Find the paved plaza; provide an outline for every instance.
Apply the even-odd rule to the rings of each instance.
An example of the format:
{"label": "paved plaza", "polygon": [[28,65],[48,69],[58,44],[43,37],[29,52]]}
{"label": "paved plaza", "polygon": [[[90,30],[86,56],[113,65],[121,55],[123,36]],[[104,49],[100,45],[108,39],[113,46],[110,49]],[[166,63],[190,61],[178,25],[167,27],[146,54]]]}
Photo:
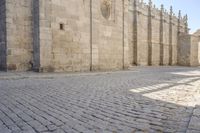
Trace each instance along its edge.
{"label": "paved plaza", "polygon": [[0,133],[76,133],[200,133],[200,68],[174,67],[136,67],[131,70],[112,72],[86,73],[64,74],[66,73],[45,73],[45,74],[29,72],[23,73],[0,72]]}

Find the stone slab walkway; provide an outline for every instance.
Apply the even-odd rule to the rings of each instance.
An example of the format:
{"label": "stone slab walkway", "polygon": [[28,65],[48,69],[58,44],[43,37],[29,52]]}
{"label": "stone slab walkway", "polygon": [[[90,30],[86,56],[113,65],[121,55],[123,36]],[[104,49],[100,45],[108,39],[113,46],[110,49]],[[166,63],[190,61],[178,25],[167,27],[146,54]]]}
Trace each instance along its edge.
{"label": "stone slab walkway", "polygon": [[30,72],[26,73],[10,73],[0,72],[0,133],[87,133],[200,133],[200,68],[174,67],[137,67],[130,71],[107,72],[98,73],[66,74],[51,73],[43,74],[34,73]]}

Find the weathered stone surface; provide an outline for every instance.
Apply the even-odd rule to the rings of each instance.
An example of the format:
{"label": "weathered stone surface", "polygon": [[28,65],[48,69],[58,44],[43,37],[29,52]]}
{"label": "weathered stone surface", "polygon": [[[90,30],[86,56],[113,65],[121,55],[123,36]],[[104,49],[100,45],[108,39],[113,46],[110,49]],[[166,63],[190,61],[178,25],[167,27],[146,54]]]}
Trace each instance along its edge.
{"label": "weathered stone surface", "polygon": [[6,68],[6,9],[5,4],[6,6],[6,2],[5,0],[1,0],[0,3],[0,70],[5,70]]}
{"label": "weathered stone surface", "polygon": [[171,7],[170,13],[166,12],[162,6],[160,9],[155,8],[152,3],[146,4],[138,0],[84,0],[80,2],[80,0],[12,0],[7,1],[3,0],[0,3],[0,53],[0,69],[19,71],[34,70],[42,72],[80,71],[101,70],[117,70],[129,67],[133,65],[199,65],[199,35],[189,38],[187,23],[187,18],[182,16],[176,17]]}
{"label": "weathered stone surface", "polygon": [[111,12],[111,4],[112,4],[110,0],[101,0],[101,12],[103,16],[107,19],[109,19]]}
{"label": "weathered stone surface", "polygon": [[179,43],[180,43],[179,47],[178,58],[178,64],[188,66],[199,66],[200,62],[200,55],[199,57],[200,49],[200,37],[196,35],[190,35],[183,33],[181,35],[180,33],[180,38]]}
{"label": "weathered stone surface", "polygon": [[[122,25],[127,23],[123,16],[124,15],[128,14],[127,1],[94,1],[86,0],[80,3],[80,1],[68,0],[69,1],[64,0],[58,1],[55,0],[51,1],[43,0],[39,2],[39,31],[39,37],[35,37],[39,39],[39,44],[40,52],[37,58],[35,56],[35,60],[39,59],[40,60],[37,66],[40,71],[49,71],[50,69],[54,71],[85,71],[94,70],[117,69],[121,69],[125,66],[128,66],[126,53],[128,52],[127,41],[126,25]],[[63,25],[63,29],[61,31],[60,27],[61,23]],[[71,8],[67,7],[69,5],[71,5]]]}
{"label": "weathered stone surface", "polygon": [[199,103],[194,109],[190,120],[187,133],[195,133],[200,132],[200,110]]}
{"label": "weathered stone surface", "polygon": [[32,0],[21,0],[20,2],[17,0],[8,0],[10,1],[6,1],[6,10],[7,8],[6,17],[6,33],[7,41],[6,39],[7,57],[6,55],[7,60],[6,65],[7,63],[7,69],[10,70],[24,71],[32,69],[33,60],[32,62],[33,54],[33,48],[32,25]]}
{"label": "weathered stone surface", "polygon": [[129,57],[129,61],[131,65],[177,65],[178,53],[178,48],[179,38],[178,34],[182,32],[187,34],[187,23],[186,18],[181,16],[177,17],[173,15],[172,7],[170,13],[166,12],[162,6],[161,9],[154,8],[151,3],[145,5],[145,4],[137,0],[131,0],[129,4]]}
{"label": "weathered stone surface", "polygon": [[200,29],[198,30],[193,34],[196,35],[200,36]]}
{"label": "weathered stone surface", "polygon": [[35,133],[43,132],[48,133],[55,132],[62,133],[77,132],[90,133],[107,133],[130,133],[134,132],[153,133],[163,133],[161,132],[175,133],[199,133],[199,107],[194,105],[200,104],[200,84],[199,75],[200,71],[195,68],[177,67],[151,67],[149,68],[135,68],[134,70],[105,73],[85,73],[81,74],[51,73],[41,74],[29,72],[27,73],[0,73],[0,133],[14,132],[28,132]]}

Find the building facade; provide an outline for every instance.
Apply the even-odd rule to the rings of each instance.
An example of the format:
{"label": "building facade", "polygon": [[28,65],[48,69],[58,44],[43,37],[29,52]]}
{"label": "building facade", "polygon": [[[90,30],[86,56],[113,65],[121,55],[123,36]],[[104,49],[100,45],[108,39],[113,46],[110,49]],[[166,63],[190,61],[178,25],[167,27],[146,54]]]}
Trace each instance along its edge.
{"label": "building facade", "polygon": [[[178,18],[174,15],[172,7],[168,13],[163,6],[159,9],[154,6],[151,1],[147,4],[140,0],[19,0],[0,0],[0,69],[5,70],[24,71],[31,70],[43,72],[78,71],[112,70],[125,69],[133,65],[192,65],[184,62],[186,57],[182,55],[185,48],[182,44],[186,42],[184,40],[188,35],[187,16],[182,17],[180,12]],[[190,46],[192,42],[196,44],[199,36],[197,40],[189,41],[186,45]]]}

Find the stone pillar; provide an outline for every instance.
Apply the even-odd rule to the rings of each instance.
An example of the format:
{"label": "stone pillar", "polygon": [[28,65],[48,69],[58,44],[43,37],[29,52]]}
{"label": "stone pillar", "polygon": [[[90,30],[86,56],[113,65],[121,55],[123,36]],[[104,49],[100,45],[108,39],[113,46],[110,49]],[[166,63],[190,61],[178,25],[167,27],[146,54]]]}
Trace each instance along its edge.
{"label": "stone pillar", "polygon": [[137,43],[137,28],[138,24],[137,20],[138,16],[137,18],[138,13],[138,9],[137,11],[138,5],[138,0],[134,0],[133,7],[134,8],[133,15],[134,19],[132,20],[134,20],[133,25],[133,51],[134,49],[133,54],[134,59],[133,64],[136,65],[137,65],[138,61],[138,57],[137,59],[138,56],[138,52],[137,47],[138,44]]}
{"label": "stone pillar", "polygon": [[35,13],[33,18],[34,26],[33,36],[34,40],[33,42],[34,46],[33,45],[34,51],[34,60],[33,64],[34,68],[36,71],[45,72],[51,72],[55,70],[53,70],[52,61],[52,37],[51,18],[51,14],[52,10],[51,7],[52,1],[50,0],[34,0],[33,6],[34,8],[34,13]]}
{"label": "stone pillar", "polygon": [[185,33],[188,33],[189,32],[188,27],[188,17],[186,13],[185,20]]}
{"label": "stone pillar", "polygon": [[169,23],[170,21],[169,26],[169,65],[172,65],[173,63],[173,53],[172,40],[172,22],[173,10],[171,5],[170,10],[170,12]]}
{"label": "stone pillar", "polygon": [[128,19],[129,11],[128,12],[129,1],[127,0],[123,0],[123,69],[125,69],[129,67],[129,56],[128,58],[129,54],[128,53],[129,49],[128,34],[128,27],[129,17]]}
{"label": "stone pillar", "polygon": [[148,32],[147,30],[148,34],[148,65],[152,65],[152,15],[151,11],[152,9],[152,2],[153,1],[149,0],[149,4],[148,15]]}
{"label": "stone pillar", "polygon": [[5,70],[7,69],[6,60],[6,2],[5,0],[1,0],[0,3],[0,70]]}
{"label": "stone pillar", "polygon": [[93,52],[92,54],[93,50],[93,44],[92,46],[93,42],[93,38],[92,40],[93,37],[92,35],[93,33],[93,29],[92,16],[92,0],[90,0],[90,71],[93,71]]}
{"label": "stone pillar", "polygon": [[181,62],[180,51],[181,53],[180,46],[180,32],[181,34],[180,29],[180,24],[181,16],[181,12],[179,9],[178,18],[178,22],[177,26],[178,24],[177,31],[177,38],[178,36],[177,43],[177,53],[178,51],[177,56],[177,64],[180,64]]}
{"label": "stone pillar", "polygon": [[122,10],[123,13],[122,18],[122,29],[123,27],[122,34],[122,69],[126,68],[125,67],[125,28],[124,30],[125,26],[125,0],[122,0],[122,4],[123,8],[122,7],[123,12]]}
{"label": "stone pillar", "polygon": [[160,18],[160,65],[163,65],[164,52],[163,39],[163,15],[164,7],[165,6],[161,5]]}
{"label": "stone pillar", "polygon": [[181,10],[179,10],[178,17],[178,31],[180,34],[180,27],[181,15]]}
{"label": "stone pillar", "polygon": [[39,0],[34,0],[33,3],[33,70],[35,71],[39,71],[40,65],[40,44],[39,33],[40,35],[39,30],[40,30],[39,25],[40,27],[39,22],[39,18],[40,20],[39,13]]}

